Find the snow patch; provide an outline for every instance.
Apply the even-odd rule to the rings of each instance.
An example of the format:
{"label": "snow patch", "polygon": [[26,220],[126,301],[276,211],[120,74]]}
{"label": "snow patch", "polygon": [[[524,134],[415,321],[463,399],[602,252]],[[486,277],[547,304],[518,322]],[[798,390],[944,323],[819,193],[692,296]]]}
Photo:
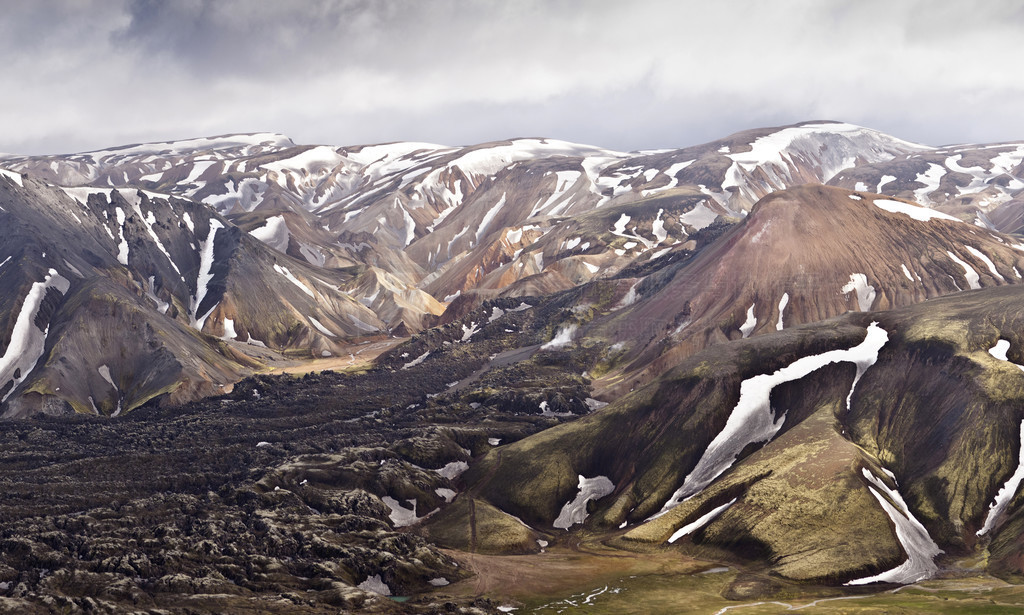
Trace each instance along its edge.
{"label": "snow patch", "polygon": [[415,524],[420,520],[416,514],[417,503],[416,499],[411,499],[405,500],[412,506],[411,510],[403,506],[396,500],[388,495],[380,499],[393,511],[389,514],[389,518],[395,527],[407,527]]}
{"label": "snow patch", "polygon": [[877,193],[882,193],[882,187],[898,179],[896,176],[888,175],[883,175],[880,179],[878,184],[874,192]]}
{"label": "snow patch", "polygon": [[263,226],[250,230],[249,234],[263,243],[282,253],[286,253],[288,248],[290,236],[290,232],[283,215],[278,215],[266,219]]}
{"label": "snow patch", "polygon": [[746,315],[746,319],[742,325],[739,328],[743,338],[747,338],[756,326],[757,320],[754,314],[756,303],[752,303],[750,307],[747,310]]}
{"label": "snow patch", "polygon": [[656,217],[652,224],[652,233],[655,237],[657,241],[654,245],[658,245],[664,242],[667,238],[668,234],[665,228],[664,222],[661,217],[664,212],[663,208],[659,210]]}
{"label": "snow patch", "polygon": [[923,187],[914,191],[914,200],[923,205],[927,205],[930,201],[927,195],[937,190],[942,179],[947,171],[944,166],[932,163],[929,163],[929,168],[924,172],[917,175],[915,179],[916,182],[923,184]]}
{"label": "snow patch", "polygon": [[465,324],[461,325],[463,335],[459,342],[462,343],[468,342],[474,334],[481,330],[475,321],[470,323],[468,327]]}
{"label": "snow patch", "polygon": [[357,588],[367,592],[375,593],[385,596],[391,596],[392,594],[390,589],[378,574],[366,577],[368,578],[358,585]]}
{"label": "snow patch", "polygon": [[571,343],[573,340],[578,327],[576,324],[570,324],[565,326],[556,334],[554,338],[540,347],[540,350],[555,350],[560,349]]}
{"label": "snow patch", "polygon": [[934,219],[939,219],[961,223],[959,219],[944,213],[921,206],[917,206],[904,202],[886,199],[877,199],[872,202],[876,206],[891,213],[898,213],[906,215],[918,221],[928,221]]}
{"label": "snow patch", "polygon": [[862,273],[855,273],[850,275],[849,282],[841,288],[841,293],[846,295],[852,292],[856,292],[859,310],[863,312],[869,311],[876,297],[876,291],[874,287],[868,284],[866,275]]}
{"label": "snow patch", "polygon": [[117,386],[114,382],[112,378],[111,373],[108,366],[104,364],[100,366],[97,370],[103,379],[116,391],[119,390]]}
{"label": "snow patch", "polygon": [[469,469],[468,463],[464,461],[453,461],[434,471],[445,479],[453,480]]}
{"label": "snow patch", "polygon": [[4,169],[0,169],[0,176],[5,177],[14,183],[18,184],[19,187],[24,187],[22,177],[20,173],[15,172]]}
{"label": "snow patch", "polygon": [[430,351],[427,351],[412,361],[408,362],[403,365],[402,369],[405,370],[420,364],[430,355]]}
{"label": "snow patch", "polygon": [[562,508],[559,515],[553,523],[553,527],[567,530],[571,526],[578,523],[583,524],[588,515],[586,506],[590,501],[599,499],[613,492],[616,486],[605,476],[597,476],[593,478],[586,478],[582,475],[578,475],[578,493],[574,499],[567,502]]}
{"label": "snow patch", "polygon": [[506,313],[502,309],[496,306],[492,306],[492,312],[488,319],[487,323],[489,324],[502,317]]}
{"label": "snow patch", "polygon": [[1024,371],[1024,366],[1011,362],[1008,358],[1006,354],[1010,347],[1010,341],[1003,339],[997,341],[996,345],[988,350],[989,354],[998,360],[1010,363],[1015,366]]}
{"label": "snow patch", "polygon": [[711,226],[718,218],[718,214],[714,211],[704,202],[700,202],[691,210],[679,216],[679,220],[684,224],[693,227],[694,231]]}

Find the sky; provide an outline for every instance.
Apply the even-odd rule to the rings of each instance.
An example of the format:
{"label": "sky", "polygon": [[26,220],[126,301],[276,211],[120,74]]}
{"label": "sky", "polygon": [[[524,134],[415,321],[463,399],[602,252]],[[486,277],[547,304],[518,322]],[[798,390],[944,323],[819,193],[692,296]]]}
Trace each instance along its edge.
{"label": "sky", "polygon": [[701,1],[655,0],[0,0],[0,152],[23,154],[71,153],[125,144],[244,132],[279,132],[299,143],[349,145],[405,140],[464,145],[514,137],[550,137],[622,150],[685,147],[747,129],[821,119],[845,120],[928,145],[1024,140],[1024,81],[1020,62],[1024,40],[1024,0],[848,0]]}

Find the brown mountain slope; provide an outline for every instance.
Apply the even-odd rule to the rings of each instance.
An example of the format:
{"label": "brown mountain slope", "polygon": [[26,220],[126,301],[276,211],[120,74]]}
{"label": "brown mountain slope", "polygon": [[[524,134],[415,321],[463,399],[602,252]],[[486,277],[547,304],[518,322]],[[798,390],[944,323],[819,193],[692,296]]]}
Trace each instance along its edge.
{"label": "brown mountain slope", "polygon": [[850,311],[889,309],[962,290],[1019,283],[1024,265],[1024,255],[1011,239],[901,200],[818,185],[809,185],[778,192],[762,199],[743,223],[679,269],[650,276],[636,287],[640,300],[596,326],[593,333],[628,350],[616,369],[598,383],[610,397],[643,383],[697,351],[714,344],[828,318]]}

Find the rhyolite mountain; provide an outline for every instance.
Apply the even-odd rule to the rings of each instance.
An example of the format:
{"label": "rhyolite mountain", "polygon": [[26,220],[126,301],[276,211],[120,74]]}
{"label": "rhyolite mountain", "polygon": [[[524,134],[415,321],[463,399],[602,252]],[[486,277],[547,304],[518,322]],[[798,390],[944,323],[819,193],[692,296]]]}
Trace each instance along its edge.
{"label": "rhyolite mountain", "polygon": [[[256,610],[495,611],[499,603],[457,581],[489,574],[472,554],[536,556],[559,549],[625,563],[638,554],[722,562],[742,571],[720,587],[728,599],[854,592],[966,573],[1024,582],[1024,507],[1018,493],[1024,472],[1024,255],[1015,210],[1024,176],[1017,144],[928,147],[848,124],[818,122],[748,131],[685,149],[626,153],[545,139],[519,139],[460,148],[414,143],[338,147],[297,145],[281,135],[256,134],[130,146],[89,153],[0,159],[0,349],[0,410],[15,421],[0,421],[0,603],[10,609],[163,608],[187,601],[199,612]],[[359,372],[268,377],[267,366],[342,355],[384,340],[392,347]],[[405,604],[382,600],[381,593],[414,597]]]}
{"label": "rhyolite mountain", "polygon": [[[23,260],[12,262],[6,337],[11,337],[32,284],[44,284],[51,264],[61,279],[113,283],[128,293],[116,303],[142,321],[172,319],[183,336],[169,352],[182,367],[178,376],[144,377],[152,352],[127,359],[140,373],[82,356],[85,346],[68,341],[55,352],[49,334],[34,357],[9,366],[4,396],[14,403],[31,391],[31,404],[8,414],[67,408],[108,414],[154,399],[172,403],[215,392],[264,365],[270,356],[315,357],[344,353],[345,343],[378,336],[406,335],[452,319],[496,296],[535,296],[565,290],[602,276],[641,276],[681,257],[744,216],[761,197],[792,186],[833,180],[845,170],[926,154],[935,150],[850,124],[819,122],[742,132],[712,143],[675,150],[623,152],[545,139],[519,139],[460,148],[414,143],[342,147],[297,145],[279,134],[250,134],[131,146],[71,155],[3,158],[10,216],[37,216],[34,226],[49,237],[23,234],[52,260],[39,271],[23,271]],[[42,378],[38,370],[61,359],[84,366],[81,375]],[[83,253],[68,260],[82,275],[70,273],[47,243],[78,251],[78,235]],[[45,305],[59,302],[60,286],[54,286]],[[112,348],[120,348],[120,330],[108,334]],[[82,258],[107,261],[83,268]],[[45,332],[49,323],[40,318],[34,328]],[[71,386],[69,378],[93,383]]]}
{"label": "rhyolite mountain", "polygon": [[32,178],[0,177],[0,214],[5,230],[0,240],[5,261],[1,271],[5,350],[0,370],[5,415],[16,416],[43,410],[120,414],[161,395],[171,404],[218,392],[260,366],[259,355],[269,347],[319,355],[336,353],[338,339],[377,333],[386,328],[373,312],[340,289],[348,278],[332,270],[316,268],[267,247],[199,203],[133,190],[59,189]]}
{"label": "rhyolite mountain", "polygon": [[608,344],[621,350],[620,366],[596,381],[598,389],[608,394],[642,384],[695,352],[709,346],[837,316],[846,312],[891,309],[962,290],[1022,283],[1024,248],[1017,239],[968,224],[954,217],[907,202],[865,192],[856,192],[820,185],[804,185],[771,194],[757,203],[748,217],[691,260],[637,280],[623,309],[589,327],[587,335],[605,338]]}

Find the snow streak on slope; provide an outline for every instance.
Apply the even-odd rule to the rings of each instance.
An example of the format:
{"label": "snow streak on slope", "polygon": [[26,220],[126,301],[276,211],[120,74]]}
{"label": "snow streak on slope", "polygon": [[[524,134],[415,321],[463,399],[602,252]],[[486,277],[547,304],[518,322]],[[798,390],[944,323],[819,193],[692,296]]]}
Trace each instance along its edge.
{"label": "snow streak on slope", "polygon": [[977,272],[967,263],[959,258],[950,251],[946,251],[949,258],[962,267],[965,273],[965,278],[967,281],[971,290],[981,288],[980,283],[980,278]]}
{"label": "snow streak on slope", "polygon": [[969,245],[965,245],[965,248],[973,255],[983,262],[987,267],[993,276],[1000,281],[1005,281],[1005,279],[997,270],[992,260],[981,251]]}
{"label": "snow streak on slope", "polygon": [[310,297],[315,298],[313,291],[292,274],[288,268],[275,264],[273,269]]}
{"label": "snow streak on slope", "polygon": [[798,380],[823,367],[837,362],[853,362],[858,369],[850,393],[865,370],[877,361],[878,353],[888,340],[888,333],[874,322],[868,327],[864,341],[848,350],[836,350],[802,358],[771,374],[762,374],[743,381],[740,388],[740,398],[729,417],[723,430],[712,441],[693,470],[686,477],[683,484],[653,518],[659,517],[702,490],[732,466],[743,449],[749,445],[771,440],[781,428],[785,417],[776,415],[770,405],[770,394],[774,387],[787,382]]}
{"label": "snow streak on slope", "polygon": [[119,226],[118,235],[119,239],[117,261],[126,266],[128,265],[129,249],[128,243],[124,233],[124,225],[126,218],[125,213],[121,207],[115,207],[115,213],[117,222]]}
{"label": "snow streak on slope", "polygon": [[693,522],[683,526],[671,535],[667,542],[672,543],[682,537],[693,533],[702,528],[719,516],[723,512],[737,501],[737,497],[726,503],[713,509]]}
{"label": "snow streak on slope", "polygon": [[201,331],[206,319],[213,310],[215,306],[200,317],[197,312],[208,292],[208,285],[213,278],[212,269],[214,256],[215,240],[217,230],[224,227],[219,220],[211,217],[208,238],[200,243],[200,265],[197,277],[196,290],[192,308],[192,326]]}
{"label": "snow streak on slope", "polygon": [[132,202],[133,209],[146,229],[148,234],[156,246],[167,259],[172,268],[181,276],[181,272],[157,234],[153,228],[157,221],[153,211],[149,211],[147,215],[143,215],[140,204],[141,199],[137,199]]}
{"label": "snow streak on slope", "polygon": [[6,401],[20,383],[26,379],[44,352],[45,342],[49,326],[41,331],[35,324],[36,317],[49,288],[55,288],[64,295],[70,287],[70,282],[58,274],[55,269],[50,269],[43,281],[32,284],[23,302],[11,332],[10,341],[0,361],[0,389],[13,381],[12,386],[0,401]]}
{"label": "snow streak on slope", "polygon": [[1020,446],[1018,466],[1012,475],[998,491],[991,505],[983,526],[976,534],[981,537],[991,531],[1009,505],[1024,480],[1024,420],[1020,426],[1020,436],[1019,440]]}
{"label": "snow streak on slope", "polygon": [[897,567],[882,573],[848,582],[846,585],[861,585],[880,582],[907,584],[930,578],[938,571],[933,559],[943,552],[931,538],[926,529],[914,516],[898,491],[889,488],[882,480],[875,476],[867,468],[862,468],[863,475],[870,483],[869,489],[895,526],[897,538],[908,556],[907,561]]}
{"label": "snow streak on slope", "polygon": [[608,477],[602,476],[597,476],[593,478],[586,478],[582,475],[578,475],[578,494],[574,499],[563,505],[559,515],[553,523],[553,527],[566,530],[573,524],[582,524],[588,515],[587,510],[588,501],[599,499],[613,492],[615,487]]}
{"label": "snow streak on slope", "polygon": [[780,331],[784,329],[784,312],[788,304],[789,300],[789,295],[787,291],[781,298],[778,306],[779,316],[778,320],[776,324],[776,329]]}

